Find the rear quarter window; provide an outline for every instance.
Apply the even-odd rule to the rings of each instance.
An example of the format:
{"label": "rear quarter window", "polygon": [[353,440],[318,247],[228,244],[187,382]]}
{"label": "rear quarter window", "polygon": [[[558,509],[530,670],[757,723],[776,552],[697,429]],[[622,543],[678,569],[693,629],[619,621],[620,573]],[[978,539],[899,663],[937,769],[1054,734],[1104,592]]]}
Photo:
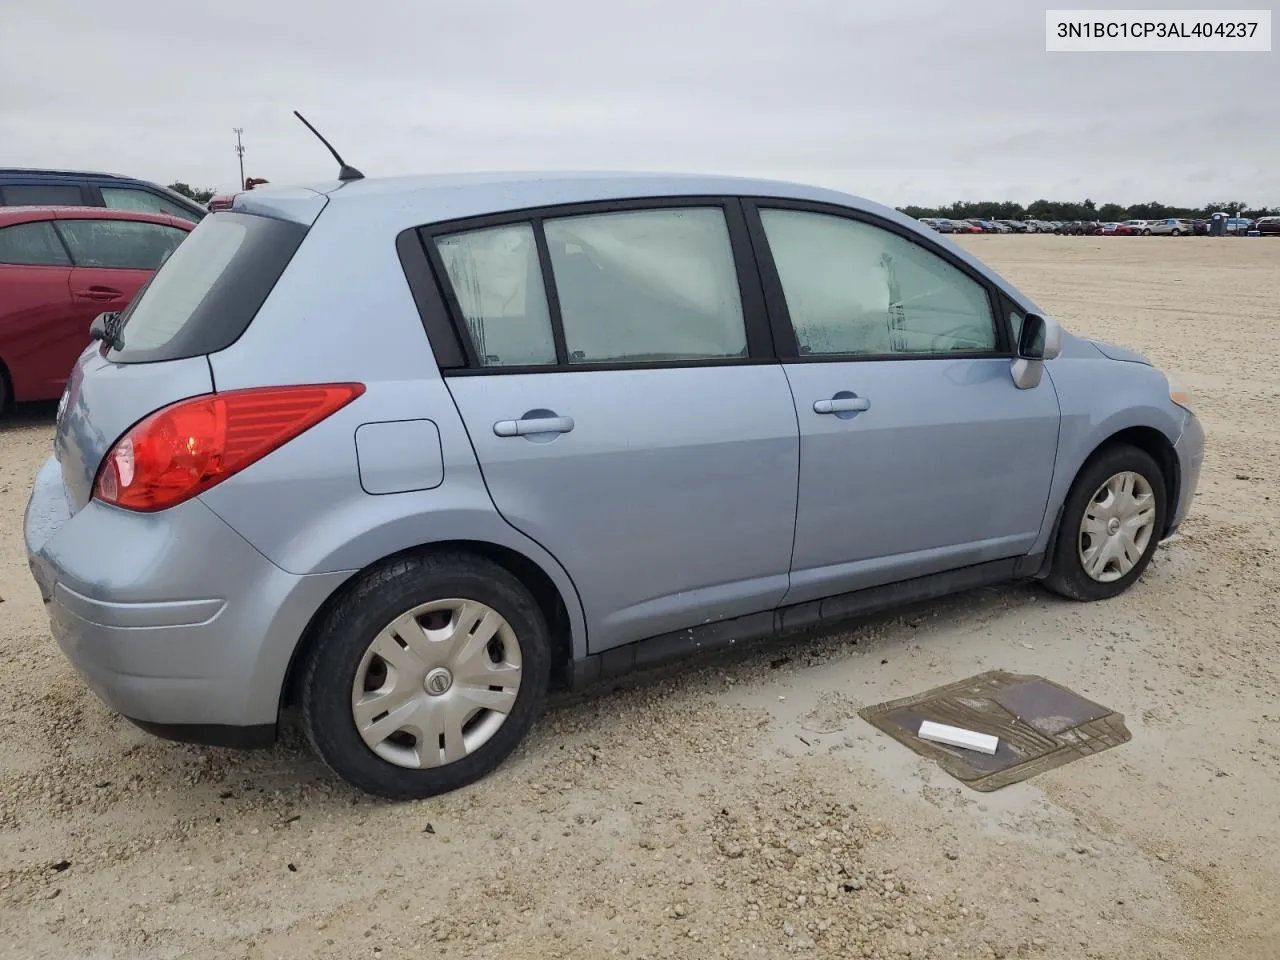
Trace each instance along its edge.
{"label": "rear quarter window", "polygon": [[79,206],[85,202],[81,187],[74,185],[40,184],[12,184],[0,188],[0,194],[6,206]]}
{"label": "rear quarter window", "polygon": [[244,333],[304,239],[308,228],[296,223],[260,216],[220,211],[203,219],[174,251],[122,315],[118,346],[108,350],[107,359],[116,362],[152,362],[180,359],[216,352],[230,346]]}

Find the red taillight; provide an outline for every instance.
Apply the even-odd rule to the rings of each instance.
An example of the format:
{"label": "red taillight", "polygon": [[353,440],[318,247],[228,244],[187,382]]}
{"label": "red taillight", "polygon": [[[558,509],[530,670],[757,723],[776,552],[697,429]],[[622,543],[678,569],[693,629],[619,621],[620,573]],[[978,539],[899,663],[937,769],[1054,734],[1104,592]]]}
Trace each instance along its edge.
{"label": "red taillight", "polygon": [[148,512],[165,509],[195,496],[255,462],[360,396],[366,388],[361,383],[254,388],[199,396],[162,408],[135,425],[112,447],[99,470],[94,489],[95,498],[126,509]]}

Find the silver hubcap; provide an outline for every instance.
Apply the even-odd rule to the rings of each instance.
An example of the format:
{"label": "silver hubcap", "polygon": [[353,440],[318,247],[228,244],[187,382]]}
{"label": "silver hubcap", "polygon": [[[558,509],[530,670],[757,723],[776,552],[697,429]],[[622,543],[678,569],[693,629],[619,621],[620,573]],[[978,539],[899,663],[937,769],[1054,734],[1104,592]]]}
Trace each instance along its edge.
{"label": "silver hubcap", "polygon": [[1143,476],[1127,470],[1113,476],[1099,487],[1086,508],[1079,532],[1078,545],[1079,558],[1085,572],[1097,582],[1110,582],[1122,578],[1134,568],[1145,552],[1154,533],[1156,500],[1151,486]]}
{"label": "silver hubcap", "polygon": [[379,757],[404,768],[428,768],[453,763],[478,749],[496,733],[515,704],[522,676],[521,653],[511,626],[492,608],[473,600],[445,599],[418,606],[402,615],[378,633],[366,651],[357,670],[352,689],[352,716],[362,739]]}

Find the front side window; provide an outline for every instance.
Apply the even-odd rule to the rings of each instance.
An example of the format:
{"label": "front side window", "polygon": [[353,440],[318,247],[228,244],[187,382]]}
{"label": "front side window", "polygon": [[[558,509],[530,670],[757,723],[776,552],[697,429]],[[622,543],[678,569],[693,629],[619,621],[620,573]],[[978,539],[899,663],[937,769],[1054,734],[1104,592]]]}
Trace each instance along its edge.
{"label": "front side window", "polygon": [[481,367],[554,365],[556,356],[550,318],[533,227],[528,222],[437,237],[434,241]]}
{"label": "front side window", "polygon": [[603,213],[546,220],[545,233],[562,319],[569,363],[660,362],[735,358],[747,356],[746,332],[732,248],[721,208],[681,208]]}
{"label": "front side window", "polygon": [[761,209],[761,219],[778,274],[801,356],[869,356],[985,353],[998,349],[989,297],[983,285],[921,245],[881,227],[839,216],[791,210]]}
{"label": "front side window", "polygon": [[177,203],[143,190],[132,188],[101,187],[101,192],[106,208],[164,214],[189,221],[194,219],[192,212]]}
{"label": "front side window", "polygon": [[0,228],[0,264],[38,266],[66,266],[70,264],[66,251],[55,233],[51,224],[47,222],[33,222]]}
{"label": "front side window", "polygon": [[76,265],[82,267],[139,269],[156,270],[187,235],[183,230],[174,227],[137,221],[104,219],[98,220],[85,219],[81,220],[58,220],[56,226],[72,255]]}

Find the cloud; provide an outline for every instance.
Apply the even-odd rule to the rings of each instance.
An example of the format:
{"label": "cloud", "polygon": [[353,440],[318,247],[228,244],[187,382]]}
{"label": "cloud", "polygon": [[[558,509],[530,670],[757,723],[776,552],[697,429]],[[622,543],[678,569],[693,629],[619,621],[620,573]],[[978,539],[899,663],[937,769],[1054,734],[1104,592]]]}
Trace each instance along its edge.
{"label": "cloud", "polygon": [[1280,205],[1280,185],[1256,158],[1280,154],[1280,59],[1274,54],[1049,54],[1044,51],[1044,10],[1019,0],[972,0],[963,4],[902,0],[883,6],[835,0],[616,0],[612,1],[424,0],[181,3],[133,0],[91,6],[81,0],[10,1],[0,36],[0,139],[7,164],[107,169],[155,179],[231,188],[239,177],[231,127],[245,128],[246,172],[279,183],[331,179],[332,158],[290,114],[296,106],[365,174],[520,168],[682,169],[808,180],[897,204],[975,198],[1093,197],[1096,201],[1194,203],[1229,194]]}

